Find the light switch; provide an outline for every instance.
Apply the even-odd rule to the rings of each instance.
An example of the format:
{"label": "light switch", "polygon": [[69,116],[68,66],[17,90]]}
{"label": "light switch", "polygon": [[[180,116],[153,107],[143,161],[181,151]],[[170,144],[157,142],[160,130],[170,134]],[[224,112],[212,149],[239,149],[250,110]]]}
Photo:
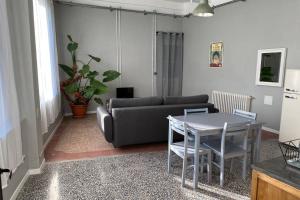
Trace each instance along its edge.
{"label": "light switch", "polygon": [[264,104],[267,105],[272,105],[273,103],[273,96],[264,96]]}

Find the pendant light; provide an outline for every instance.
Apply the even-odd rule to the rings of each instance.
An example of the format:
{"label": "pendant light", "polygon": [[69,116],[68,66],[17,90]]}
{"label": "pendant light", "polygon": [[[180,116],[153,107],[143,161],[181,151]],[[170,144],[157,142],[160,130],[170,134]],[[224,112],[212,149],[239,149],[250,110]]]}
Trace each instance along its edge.
{"label": "pendant light", "polygon": [[203,17],[210,17],[214,15],[214,8],[209,5],[208,0],[200,0],[199,5],[197,6],[193,12],[193,15]]}

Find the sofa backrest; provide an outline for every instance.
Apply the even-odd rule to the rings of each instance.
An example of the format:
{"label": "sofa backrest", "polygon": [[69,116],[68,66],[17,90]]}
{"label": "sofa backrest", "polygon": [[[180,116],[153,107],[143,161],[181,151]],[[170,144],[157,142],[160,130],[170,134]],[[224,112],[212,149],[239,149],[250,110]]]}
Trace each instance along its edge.
{"label": "sofa backrest", "polygon": [[199,95],[195,96],[191,96],[175,97],[165,97],[164,100],[164,105],[168,105],[183,104],[195,104],[208,103],[209,96],[207,95]]}
{"label": "sofa backrest", "polygon": [[162,142],[168,140],[168,122],[167,118],[169,115],[174,116],[183,115],[185,109],[208,108],[209,112],[214,112],[214,105],[209,103],[204,103],[200,104],[186,104],[168,105],[148,106],[116,108],[112,110],[113,126],[113,143],[115,147],[124,146],[134,144],[139,144],[155,142]]}
{"label": "sofa backrest", "polygon": [[109,112],[111,113],[113,108],[134,107],[147,106],[151,106],[162,105],[163,103],[163,98],[161,97],[145,97],[143,98],[111,98],[109,104]]}

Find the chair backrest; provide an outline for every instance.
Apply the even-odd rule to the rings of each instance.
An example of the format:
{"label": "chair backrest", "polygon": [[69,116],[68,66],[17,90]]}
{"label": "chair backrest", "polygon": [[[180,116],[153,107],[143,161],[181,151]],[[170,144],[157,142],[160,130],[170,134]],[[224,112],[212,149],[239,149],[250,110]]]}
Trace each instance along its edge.
{"label": "chair backrest", "polygon": [[185,116],[189,114],[195,114],[204,113],[208,113],[208,108],[199,108],[197,109],[184,109],[184,114]]}
{"label": "chair backrest", "polygon": [[175,117],[169,116],[168,115],[169,123],[169,127],[174,131],[180,134],[184,135],[185,133],[185,123],[174,118]]}
{"label": "chair backrest", "polygon": [[255,113],[245,111],[236,109],[234,109],[233,114],[236,115],[250,119],[255,120],[256,120],[257,114]]}
{"label": "chair backrest", "polygon": [[246,122],[247,123],[238,123],[230,124],[226,122],[223,129],[221,143],[221,154],[224,154],[225,150],[225,145],[227,137],[231,137],[231,139],[236,136],[242,136],[242,141],[240,141],[242,145],[244,150],[247,150],[248,138],[248,136],[250,124]]}

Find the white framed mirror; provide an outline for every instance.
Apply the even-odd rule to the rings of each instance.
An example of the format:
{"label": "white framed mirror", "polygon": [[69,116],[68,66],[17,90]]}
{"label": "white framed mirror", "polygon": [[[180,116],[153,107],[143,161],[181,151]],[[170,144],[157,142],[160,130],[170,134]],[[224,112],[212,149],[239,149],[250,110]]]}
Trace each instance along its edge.
{"label": "white framed mirror", "polygon": [[282,87],[283,85],[284,71],[285,67],[286,55],[286,48],[278,48],[274,49],[268,49],[258,50],[257,64],[256,75],[256,85],[272,86],[277,87]]}

